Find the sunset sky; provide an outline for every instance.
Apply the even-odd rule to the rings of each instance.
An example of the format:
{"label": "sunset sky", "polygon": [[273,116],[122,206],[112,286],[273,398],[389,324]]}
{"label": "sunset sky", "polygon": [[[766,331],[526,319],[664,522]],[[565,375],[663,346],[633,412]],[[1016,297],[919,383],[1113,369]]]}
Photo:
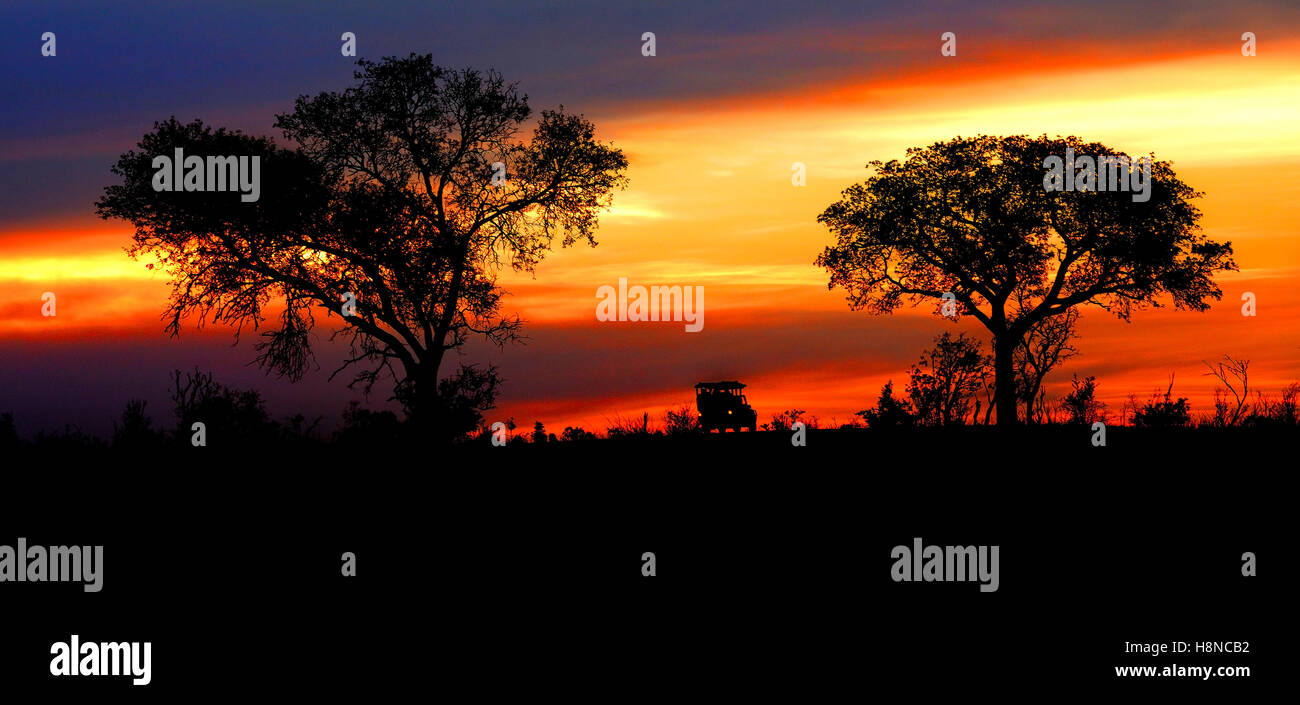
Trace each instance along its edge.
{"label": "sunset sky", "polygon": [[[526,319],[529,343],[502,351],[476,344],[464,350],[465,361],[496,362],[507,381],[494,419],[603,431],[612,419],[690,402],[698,380],[741,379],[762,422],[792,406],[840,423],[872,404],[886,379],[904,385],[907,369],[933,337],[956,327],[988,340],[977,322],[952,324],[923,306],[880,318],[851,310],[813,261],[833,238],[815,219],[850,184],[865,179],[868,160],[902,158],[906,148],[974,134],[1076,135],[1135,155],[1153,152],[1206,197],[1198,201],[1207,235],[1232,242],[1240,271],[1217,278],[1225,296],[1206,313],[1145,310],[1126,323],[1095,307],[1084,307],[1078,356],[1049,378],[1048,398],[1059,398],[1072,373],[1097,376],[1101,395],[1116,411],[1131,392],[1144,400],[1176,374],[1174,393],[1192,398],[1193,414],[1208,411],[1213,386],[1202,362],[1228,355],[1251,360],[1251,386],[1273,394],[1300,376],[1300,218],[1295,209],[1300,172],[1300,7],[1293,2],[1028,2],[874,3],[857,1],[820,3],[532,3],[336,3],[328,2],[196,4],[175,11],[172,3],[43,3],[39,9],[0,9],[5,103],[0,119],[0,409],[13,411],[21,434],[73,424],[104,434],[129,397],[144,397],[155,420],[172,423],[165,394],[169,370],[202,367],[228,385],[262,389],[274,414],[324,415],[331,426],[355,392],[325,380],[342,351],[321,348],[321,370],[292,385],[251,369],[251,338],[235,346],[229,329],[188,327],[178,341],[162,333],[166,278],[123,255],[132,226],[95,217],[93,201],[113,179],[108,167],[159,120],[174,116],[281,138],[271,124],[298,96],[350,86],[354,60],[339,55],[340,33],[355,32],[361,57],[431,53],[440,65],[497,69],[526,93],[534,110],[558,107],[585,114],[628,157],[630,185],[601,220],[597,246],[555,250],[532,277],[506,276],[507,308]],[[705,287],[704,330],[688,334],[681,323],[598,323],[595,291],[622,278],[633,284]],[[957,57],[940,56],[940,34],[957,34]],[[41,57],[40,36],[57,34],[57,57]],[[57,317],[40,315],[45,290],[58,295]],[[1240,315],[1243,291],[1257,295],[1258,316]],[[1242,32],[1257,34],[1257,57],[1242,57]],[[657,56],[641,56],[642,32],[656,33]],[[807,186],[791,186],[791,164],[807,164]]]}

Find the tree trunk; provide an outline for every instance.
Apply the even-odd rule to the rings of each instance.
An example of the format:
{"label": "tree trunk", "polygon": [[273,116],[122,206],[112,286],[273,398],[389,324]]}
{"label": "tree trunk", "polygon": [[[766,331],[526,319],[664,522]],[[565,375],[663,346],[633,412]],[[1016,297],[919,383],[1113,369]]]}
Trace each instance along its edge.
{"label": "tree trunk", "polygon": [[437,382],[437,368],[428,362],[422,362],[415,369],[408,371],[404,388],[397,398],[403,406],[408,418],[413,427],[426,432],[431,430],[436,423],[438,415]]}
{"label": "tree trunk", "polygon": [[994,361],[995,383],[995,401],[998,427],[1009,427],[1018,424],[1017,407],[1016,384],[1013,361],[1014,350],[1018,341],[1011,333],[1005,332],[995,337],[995,357]]}

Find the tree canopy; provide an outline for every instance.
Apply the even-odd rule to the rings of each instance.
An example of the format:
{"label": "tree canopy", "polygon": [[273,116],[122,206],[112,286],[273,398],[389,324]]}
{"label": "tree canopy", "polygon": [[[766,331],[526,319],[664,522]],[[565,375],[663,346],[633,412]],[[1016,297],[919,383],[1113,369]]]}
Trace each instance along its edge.
{"label": "tree canopy", "polygon": [[[439,379],[444,355],[476,335],[501,345],[520,336],[519,318],[502,315],[498,273],[505,267],[532,273],[557,238],[564,247],[582,240],[594,246],[599,212],[611,205],[612,192],[625,186],[627,161],[621,151],[597,140],[592,122],[561,109],[541,112],[527,140],[521,134],[532,113],[525,95],[493,71],[436,67],[430,55],[360,62],[352,88],[297,98],[292,111],[278,116],[275,124],[294,147],[279,147],[270,139],[173,119],[160,123],[112,168],[123,183],[108,186],[96,206],[102,218],[125,218],[136,226],[131,256],[157,256],[172,282],[166,329],[177,336],[186,318],[260,328],[269,309],[278,308],[278,321],[261,334],[257,360],[270,371],[298,380],[314,363],[312,340],[318,314],[341,317],[334,335],[345,335],[352,353],[336,373],[356,365],[355,379],[369,389],[381,375],[392,375],[396,397],[414,419],[465,425],[466,407],[490,408],[497,381],[496,372],[463,365],[453,377]],[[152,159],[178,148],[195,155],[248,155],[261,157],[261,198],[248,204],[232,193],[159,191],[152,187]]]}
{"label": "tree canopy", "polygon": [[1223,294],[1212,278],[1215,272],[1234,268],[1231,244],[1211,241],[1199,229],[1200,212],[1191,201],[1202,195],[1180,180],[1170,163],[1151,156],[1150,199],[1138,202],[1128,191],[1050,190],[1044,186],[1048,158],[1072,153],[1096,158],[1125,156],[1102,144],[1069,137],[1025,136],[956,138],[921,148],[909,148],[906,160],[872,161],[870,178],[845,190],[819,217],[837,239],[815,261],[830,272],[829,287],[845,289],[851,307],[877,314],[890,313],[906,302],[916,304],[952,293],[960,314],[974,317],[993,333],[998,424],[1016,423],[1016,392],[1013,352],[1032,325],[1083,304],[1098,306],[1125,320],[1136,309],[1161,305],[1165,296],[1179,309],[1202,311]]}

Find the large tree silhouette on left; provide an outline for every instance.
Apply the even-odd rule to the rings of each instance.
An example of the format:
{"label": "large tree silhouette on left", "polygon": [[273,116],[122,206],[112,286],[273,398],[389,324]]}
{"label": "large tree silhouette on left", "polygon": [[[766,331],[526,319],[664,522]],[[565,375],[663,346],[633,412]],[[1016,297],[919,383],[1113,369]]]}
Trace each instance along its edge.
{"label": "large tree silhouette on left", "polygon": [[[317,313],[339,316],[352,353],[337,373],[355,366],[354,382],[370,387],[387,375],[410,420],[438,435],[457,435],[476,423],[495,400],[496,371],[462,364],[456,372],[441,378],[444,356],[477,334],[500,345],[519,337],[520,320],[502,315],[497,275],[504,266],[531,273],[558,237],[564,247],[584,239],[594,246],[598,213],[610,205],[613,192],[626,185],[626,159],[620,150],[595,140],[593,123],[562,110],[541,112],[528,141],[518,137],[531,113],[526,98],[494,72],[441,69],[428,55],[358,62],[357,83],[343,92],[298,98],[291,113],[277,116],[276,126],[297,146],[283,149],[269,139],[173,119],[160,123],[112,167],[123,183],[107,187],[96,205],[101,218],[126,218],[136,227],[129,255],[157,257],[172,282],[166,329],[175,337],[187,318],[245,327],[262,328],[269,310],[278,310],[278,324],[263,332],[256,359],[270,371],[297,380],[313,365],[312,342]],[[154,157],[171,156],[178,147],[188,156],[257,156],[260,160],[260,198],[244,203],[238,193],[161,191],[154,188]]]}

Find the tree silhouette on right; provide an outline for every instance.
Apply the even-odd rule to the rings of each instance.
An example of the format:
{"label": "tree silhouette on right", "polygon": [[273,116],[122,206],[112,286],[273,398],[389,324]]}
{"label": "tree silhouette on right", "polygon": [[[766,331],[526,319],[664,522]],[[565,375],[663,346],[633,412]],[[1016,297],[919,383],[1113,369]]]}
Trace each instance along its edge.
{"label": "tree silhouette on right", "polygon": [[1200,211],[1191,202],[1202,195],[1178,179],[1170,163],[1150,157],[1150,198],[1138,201],[1130,191],[1054,190],[1046,188],[1047,158],[1072,154],[1117,158],[1126,156],[1100,143],[1086,143],[1076,137],[980,136],[908,149],[906,161],[869,162],[874,172],[865,182],[851,186],[818,217],[837,238],[815,261],[830,273],[829,288],[845,288],[851,308],[878,314],[891,313],[906,301],[916,305],[928,299],[954,302],[956,310],[944,313],[975,316],[993,335],[997,424],[1004,426],[1018,423],[1014,351],[1033,325],[1083,304],[1096,305],[1127,321],[1133,310],[1162,304],[1156,298],[1167,294],[1178,309],[1204,311],[1223,294],[1211,278],[1215,272],[1236,269],[1230,244],[1208,240],[1199,229]]}

